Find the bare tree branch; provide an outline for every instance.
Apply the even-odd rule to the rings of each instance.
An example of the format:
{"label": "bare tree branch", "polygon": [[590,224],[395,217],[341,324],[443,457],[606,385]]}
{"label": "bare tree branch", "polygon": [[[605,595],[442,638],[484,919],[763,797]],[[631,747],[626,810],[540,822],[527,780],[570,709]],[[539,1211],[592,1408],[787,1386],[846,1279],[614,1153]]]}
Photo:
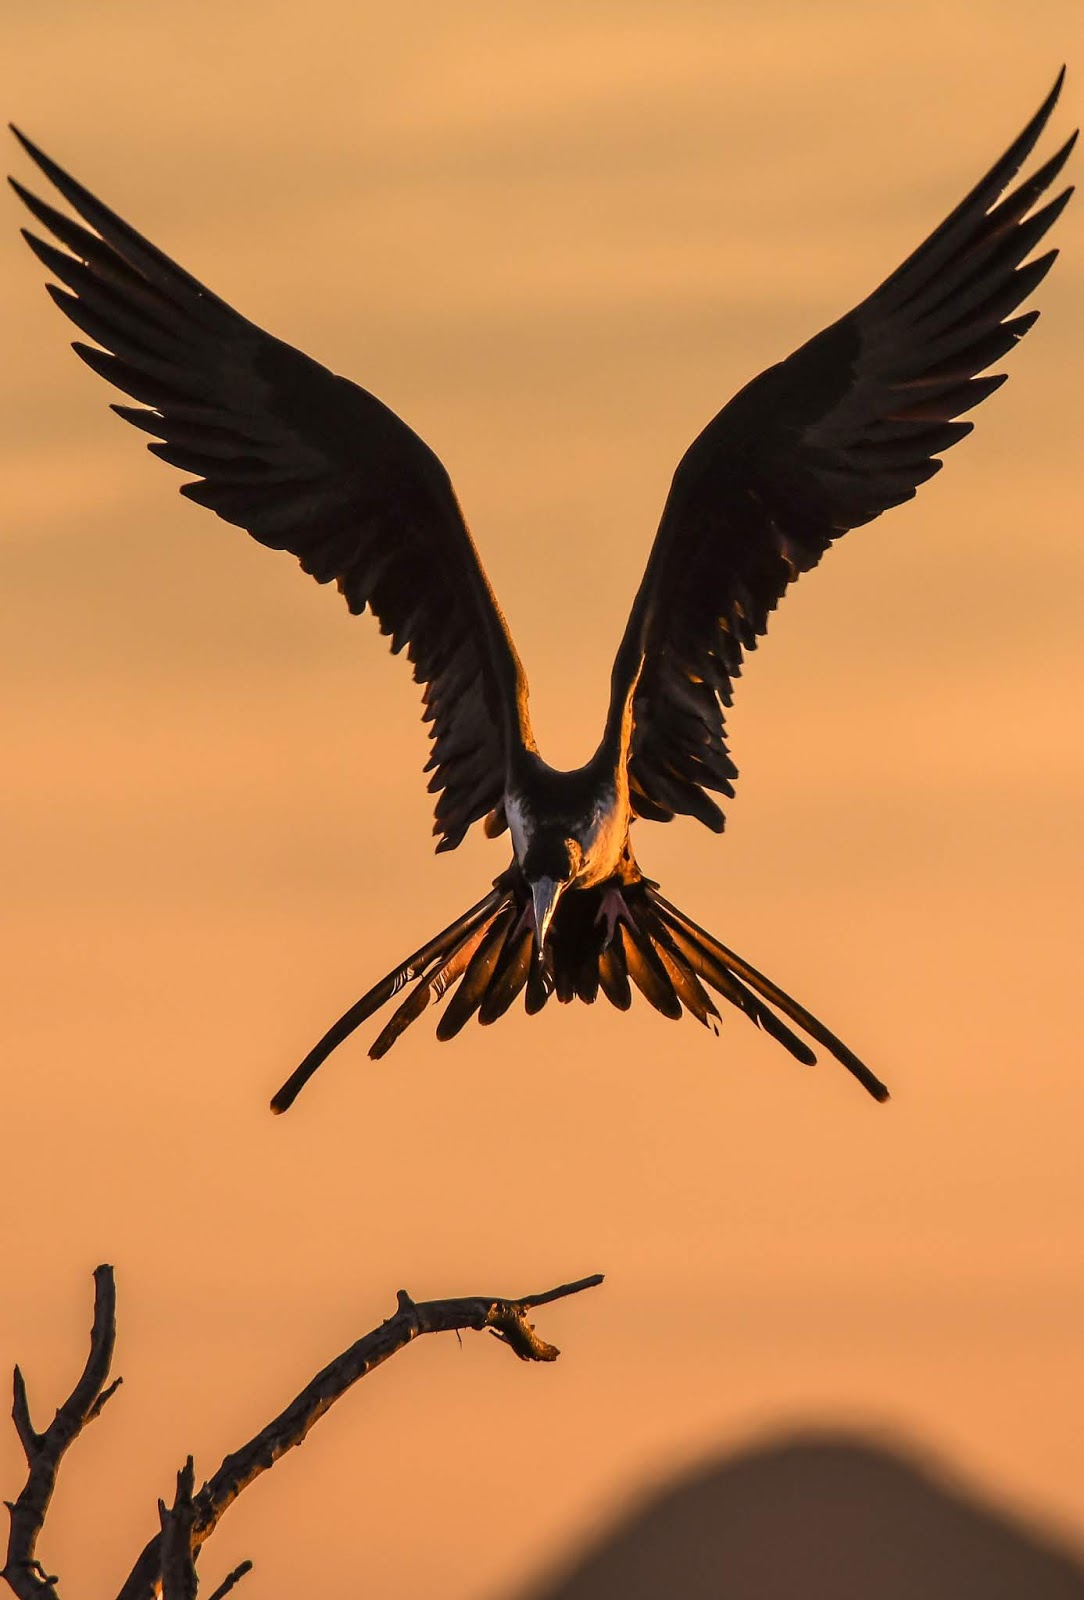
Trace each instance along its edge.
{"label": "bare tree branch", "polygon": [[[559,1351],[540,1340],[527,1320],[526,1311],[602,1283],[601,1273],[542,1293],[510,1300],[499,1297],[475,1297],[415,1303],[405,1291],[399,1290],[397,1313],[337,1357],[316,1376],[284,1411],[224,1462],[194,1498],[195,1516],[191,1533],[193,1550],[198,1549],[239,1494],[284,1454],[302,1442],[315,1422],[356,1382],[423,1333],[491,1328],[524,1360],[553,1361]],[[153,1600],[161,1568],[160,1535],[147,1544],[118,1596],[118,1600]]]}
{"label": "bare tree branch", "polygon": [[18,1366],[14,1371],[13,1420],[28,1463],[28,1479],[16,1503],[6,1502],[11,1517],[5,1568],[1,1573],[20,1600],[57,1600],[56,1577],[49,1575],[34,1553],[52,1496],[62,1456],[89,1421],[95,1418],[120,1381],[105,1389],[115,1344],[115,1289],[112,1268],[104,1264],[95,1270],[95,1302],[90,1351],[81,1377],[45,1432],[39,1434],[32,1425],[25,1382]]}
{"label": "bare tree branch", "polygon": [[193,1501],[194,1475],[194,1460],[189,1455],[185,1467],[177,1473],[177,1486],[172,1507],[167,1508],[163,1500],[158,1503],[160,1525],[161,1589],[163,1600],[195,1600],[198,1586],[191,1535],[195,1512]]}
{"label": "bare tree branch", "polygon": [[[537,1335],[526,1314],[534,1308],[581,1292],[604,1281],[600,1274],[517,1299],[488,1296],[416,1302],[399,1290],[396,1313],[328,1364],[277,1417],[225,1461],[196,1494],[192,1458],[179,1473],[172,1507],[159,1502],[160,1531],[144,1547],[117,1600],[194,1600],[197,1584],[195,1560],[200,1548],[238,1495],[286,1452],[302,1442],[316,1421],[356,1382],[423,1333],[489,1329],[523,1360],[552,1362],[560,1352]],[[90,1356],[80,1381],[44,1435],[33,1429],[22,1376],[16,1368],[13,1419],[30,1467],[27,1485],[11,1510],[12,1526],[7,1563],[2,1575],[21,1600],[58,1600],[55,1583],[36,1560],[35,1550],[63,1453],[85,1425],[96,1417],[120,1380],[105,1388],[115,1337],[115,1294],[112,1269],[104,1265],[95,1271],[95,1313]],[[252,1566],[246,1561],[229,1574],[210,1599],[222,1600]]]}
{"label": "bare tree branch", "polygon": [[87,1418],[88,1422],[94,1420],[100,1413],[104,1406],[123,1383],[123,1378],[118,1376],[110,1385],[101,1392],[89,1411]]}
{"label": "bare tree branch", "polygon": [[[167,1507],[163,1501],[159,1500],[159,1515],[161,1526],[161,1600],[195,1600],[198,1588],[195,1555],[191,1534],[195,1513],[193,1500],[194,1478],[194,1460],[190,1455],[184,1468],[178,1472],[176,1493],[172,1507]],[[223,1600],[237,1583],[252,1569],[252,1561],[246,1560],[239,1564],[213,1593],[209,1600]]]}
{"label": "bare tree branch", "polygon": [[219,1587],[209,1598],[209,1600],[225,1600],[225,1597],[233,1588],[252,1568],[253,1564],[249,1559],[241,1563],[230,1573]]}

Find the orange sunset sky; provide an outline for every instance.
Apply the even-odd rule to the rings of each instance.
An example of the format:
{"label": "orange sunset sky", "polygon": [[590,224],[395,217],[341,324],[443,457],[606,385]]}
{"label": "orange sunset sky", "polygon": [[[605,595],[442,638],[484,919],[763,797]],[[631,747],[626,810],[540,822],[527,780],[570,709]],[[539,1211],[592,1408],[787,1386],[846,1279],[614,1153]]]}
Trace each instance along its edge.
{"label": "orange sunset sky", "polygon": [[[450,858],[432,856],[419,693],[375,629],[278,557],[176,494],[178,482],[106,408],[114,394],[73,357],[9,201],[2,230],[3,736],[3,1275],[0,1370],[20,1360],[44,1421],[83,1361],[95,1263],[117,1264],[122,1392],[68,1458],[40,1552],[71,1593],[114,1592],[189,1450],[206,1476],[331,1356],[394,1309],[394,1294],[516,1293],[604,1270],[605,1287],[538,1316],[563,1359],[532,1370],[481,1338],[425,1340],[366,1381],[230,1513],[202,1561],[206,1581],[250,1555],[261,1600],[312,1593],[313,1562],[343,1591],[499,1600],[648,1484],[710,1452],[804,1423],[850,1423],[929,1450],[986,1495],[1084,1540],[1084,1076],[1080,1069],[1082,554],[1080,365],[1084,327],[1084,206],[1066,212],[1038,326],[1006,363],[1011,379],[918,499],[848,537],[788,599],[742,682],[730,726],[741,777],[722,841],[690,821],[638,828],[638,856],[674,900],[811,1007],[890,1083],[894,1100],[880,1109],[831,1061],[803,1069],[732,1012],[719,1039],[648,1011],[550,1007],[438,1045],[427,1017],[376,1067],[364,1055],[376,1022],[336,1055],[285,1119],[269,1116],[268,1096],[342,1008],[485,889],[508,850],[475,836]],[[11,5],[1,24],[5,115],[244,314],[361,382],[401,413],[446,461],[531,678],[535,729],[550,760],[573,765],[595,748],[615,646],[679,455],[732,391],[865,295],[943,216],[1024,124],[1065,59],[1071,71],[1043,155],[1081,120],[1084,18],[1077,0],[612,4],[131,3]],[[0,1427],[0,1493],[18,1492],[22,1456]],[[43,188],[11,141],[7,169]]]}

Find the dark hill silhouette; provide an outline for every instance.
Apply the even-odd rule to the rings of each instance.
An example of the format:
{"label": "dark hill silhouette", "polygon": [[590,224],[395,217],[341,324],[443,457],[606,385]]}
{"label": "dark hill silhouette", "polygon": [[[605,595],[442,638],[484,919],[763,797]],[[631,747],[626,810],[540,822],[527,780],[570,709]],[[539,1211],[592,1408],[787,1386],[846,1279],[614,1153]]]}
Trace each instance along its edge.
{"label": "dark hill silhouette", "polygon": [[1084,1558],[1068,1546],[987,1504],[926,1466],[861,1437],[832,1434],[787,1438],[707,1465],[647,1498],[612,1529],[596,1537],[564,1572],[522,1591],[520,1600],[754,1600],[1084,1600]]}

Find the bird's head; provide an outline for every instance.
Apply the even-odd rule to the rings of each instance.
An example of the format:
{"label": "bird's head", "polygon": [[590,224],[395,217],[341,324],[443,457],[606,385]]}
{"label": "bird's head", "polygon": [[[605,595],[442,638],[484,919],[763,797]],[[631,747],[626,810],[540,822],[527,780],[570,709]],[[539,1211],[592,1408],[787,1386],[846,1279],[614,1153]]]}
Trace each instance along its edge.
{"label": "bird's head", "polygon": [[583,865],[583,850],[578,841],[557,830],[547,830],[540,833],[531,843],[522,864],[523,875],[531,892],[536,932],[540,952],[544,950],[547,933],[561,894],[574,880]]}

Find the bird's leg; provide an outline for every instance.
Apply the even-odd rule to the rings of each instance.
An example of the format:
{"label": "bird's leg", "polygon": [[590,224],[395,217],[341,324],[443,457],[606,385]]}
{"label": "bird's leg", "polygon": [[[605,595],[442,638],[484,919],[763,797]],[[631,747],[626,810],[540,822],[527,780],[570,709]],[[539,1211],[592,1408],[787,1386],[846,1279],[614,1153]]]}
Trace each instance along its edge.
{"label": "bird's leg", "polygon": [[603,889],[599,908],[595,920],[596,926],[603,926],[605,930],[601,948],[605,952],[613,941],[618,924],[622,922],[632,927],[632,919],[624,899],[621,886],[612,882]]}

